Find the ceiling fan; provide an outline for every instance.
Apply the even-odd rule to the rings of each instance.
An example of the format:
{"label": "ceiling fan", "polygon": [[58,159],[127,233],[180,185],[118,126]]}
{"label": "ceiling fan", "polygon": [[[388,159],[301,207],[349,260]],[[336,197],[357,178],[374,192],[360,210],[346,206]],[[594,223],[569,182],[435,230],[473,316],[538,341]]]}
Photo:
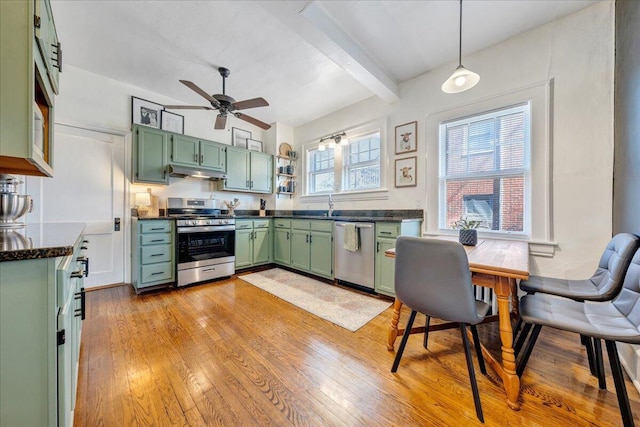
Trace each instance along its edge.
{"label": "ceiling fan", "polygon": [[259,120],[245,114],[237,111],[252,108],[267,106],[269,105],[265,99],[260,97],[236,102],[235,99],[225,94],[225,80],[230,74],[230,70],[219,66],[218,70],[222,78],[222,94],[216,94],[210,95],[191,81],[183,80],[178,80],[183,84],[191,89],[203,97],[210,102],[211,106],[165,105],[165,109],[194,109],[215,110],[219,111],[215,123],[214,129],[225,129],[227,118],[228,113],[233,114],[235,117],[248,122],[266,130],[270,129],[271,126]]}

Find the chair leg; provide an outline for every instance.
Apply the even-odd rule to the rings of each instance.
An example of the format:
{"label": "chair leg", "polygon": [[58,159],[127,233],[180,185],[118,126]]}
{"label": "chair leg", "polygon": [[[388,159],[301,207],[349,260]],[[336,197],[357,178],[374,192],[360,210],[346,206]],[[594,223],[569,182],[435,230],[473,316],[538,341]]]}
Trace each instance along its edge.
{"label": "chair leg", "polygon": [[517,367],[516,372],[520,378],[526,367],[526,365],[531,354],[534,346],[542,327],[542,325],[535,324],[531,333],[531,337],[530,337],[521,360]]}
{"label": "chair leg", "polygon": [[597,376],[596,357],[594,356],[594,352],[593,341],[591,337],[585,336],[581,336],[581,342],[585,345],[588,358],[589,369],[592,376]]}
{"label": "chair leg", "polygon": [[459,324],[460,329],[464,346],[466,360],[471,384],[473,395],[476,412],[478,419],[484,424],[484,419],[482,409],[478,388],[473,365],[472,355],[468,338],[466,333],[466,329],[465,324],[461,323]]}
{"label": "chair leg", "polygon": [[526,323],[523,328],[517,341],[514,347],[514,357],[517,357],[524,344],[531,329],[532,325],[527,323]]}
{"label": "chair leg", "polygon": [[401,358],[410,334],[410,331],[414,322],[417,312],[414,310],[412,310],[404,332],[402,338],[401,342],[392,367],[391,372],[394,373],[397,371],[399,363]]}
{"label": "chair leg", "polygon": [[428,341],[430,322],[430,316],[426,316],[425,327],[424,337],[423,342],[423,346],[426,350],[427,348]]}
{"label": "chair leg", "polygon": [[523,321],[521,317],[519,317],[517,322],[514,328],[513,329],[513,341],[516,341],[517,335],[518,337],[518,332],[519,332],[523,325]]}
{"label": "chair leg", "polygon": [[615,341],[605,340],[606,347],[610,362],[617,396],[624,427],[634,426],[634,421],[629,402],[623,375],[618,355]]}
{"label": "chair leg", "polygon": [[606,390],[606,381],[604,367],[602,350],[601,343],[601,339],[593,338],[595,362],[596,368],[599,385],[600,390]]}
{"label": "chair leg", "polygon": [[478,334],[476,325],[469,325],[472,333],[475,348],[481,373],[485,376],[487,374],[481,348]]}

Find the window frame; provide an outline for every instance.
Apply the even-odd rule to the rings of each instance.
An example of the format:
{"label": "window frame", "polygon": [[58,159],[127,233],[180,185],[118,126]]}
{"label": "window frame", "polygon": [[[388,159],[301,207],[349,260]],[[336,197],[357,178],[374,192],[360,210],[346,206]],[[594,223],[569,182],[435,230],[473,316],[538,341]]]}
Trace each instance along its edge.
{"label": "window frame", "polygon": [[[494,237],[516,236],[528,238],[531,234],[530,221],[526,220],[531,207],[531,128],[531,102],[527,101],[512,105],[506,105],[502,107],[476,113],[443,121],[438,125],[439,131],[438,155],[439,159],[439,201],[438,224],[439,230],[442,231],[450,226],[447,220],[447,182],[462,181],[472,181],[476,179],[498,179],[521,176],[524,178],[523,225],[523,231],[515,231],[484,229],[478,230]],[[525,116],[525,142],[523,163],[521,167],[502,170],[494,170],[486,172],[482,172],[447,175],[447,124],[465,124],[469,127],[471,121],[494,120],[503,112],[505,116],[521,110]],[[495,153],[496,149],[495,143],[491,149],[481,149],[470,152],[468,133],[462,152],[463,157],[492,153],[494,166],[496,161]],[[492,221],[496,223],[496,217]]]}
{"label": "window frame", "polygon": [[[373,129],[370,131],[361,133],[355,136],[349,137],[348,145],[344,146],[341,146],[343,155],[342,170],[342,184],[343,192],[347,193],[350,192],[357,192],[371,190],[379,190],[382,185],[382,135],[380,129]],[[378,149],[379,153],[379,157],[377,161],[373,160],[370,160],[366,162],[358,162],[356,166],[352,166],[349,161],[350,154],[348,150],[352,143],[352,140],[360,140],[367,136],[372,135],[378,133],[380,142]],[[354,189],[348,188],[344,188],[349,186],[349,173],[351,169],[354,169],[366,167],[375,166],[376,164],[379,168],[379,183],[378,187],[372,188],[358,188]],[[369,153],[374,150],[368,149]]]}
{"label": "window frame", "polygon": [[[348,139],[355,139],[361,136],[375,132],[380,132],[380,184],[378,188],[370,189],[344,190],[345,176],[344,160],[345,152],[341,145],[337,144],[334,153],[334,189],[329,191],[310,193],[309,153],[318,147],[320,137],[303,145],[302,161],[303,167],[300,178],[301,184],[305,191],[300,195],[301,200],[309,202],[324,201],[328,194],[335,196],[334,201],[347,200],[353,201],[358,200],[383,200],[388,199],[388,191],[386,187],[388,164],[386,153],[387,145],[386,141],[388,137],[386,119],[383,118],[344,130]],[[333,134],[330,130],[324,135]],[[342,131],[333,131],[334,134]]]}
{"label": "window frame", "polygon": [[426,120],[426,138],[427,146],[426,165],[427,175],[426,186],[425,235],[456,235],[456,231],[450,228],[443,228],[440,224],[440,189],[439,124],[457,118],[475,115],[483,112],[500,109],[506,106],[530,102],[531,125],[530,132],[531,143],[530,164],[530,179],[529,194],[524,195],[531,202],[525,214],[525,229],[529,230],[529,234],[502,233],[489,233],[479,230],[478,235],[482,238],[497,238],[527,240],[532,254],[543,256],[553,256],[554,248],[552,219],[553,215],[552,184],[551,176],[552,172],[552,106],[553,78],[526,87],[517,89],[498,95],[471,102],[427,115]]}

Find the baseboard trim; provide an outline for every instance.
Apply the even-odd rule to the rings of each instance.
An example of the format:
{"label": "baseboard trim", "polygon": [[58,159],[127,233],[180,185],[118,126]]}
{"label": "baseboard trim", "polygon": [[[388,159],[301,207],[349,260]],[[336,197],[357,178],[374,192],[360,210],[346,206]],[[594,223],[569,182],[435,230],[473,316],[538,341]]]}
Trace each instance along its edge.
{"label": "baseboard trim", "polygon": [[128,284],[121,282],[120,283],[116,283],[112,284],[97,286],[95,287],[85,288],[85,292],[89,292],[96,291],[109,288],[119,287],[123,286],[127,286]]}

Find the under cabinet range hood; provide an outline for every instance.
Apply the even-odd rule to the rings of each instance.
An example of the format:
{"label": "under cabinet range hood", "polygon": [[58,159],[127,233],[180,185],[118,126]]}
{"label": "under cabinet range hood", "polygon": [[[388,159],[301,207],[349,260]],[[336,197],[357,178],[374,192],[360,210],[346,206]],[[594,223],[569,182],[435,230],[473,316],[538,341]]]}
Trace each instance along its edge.
{"label": "under cabinet range hood", "polygon": [[169,171],[169,176],[174,177],[178,177],[183,178],[190,177],[204,179],[215,180],[219,180],[227,178],[229,176],[227,174],[220,172],[186,166],[182,166],[170,164],[168,167]]}

